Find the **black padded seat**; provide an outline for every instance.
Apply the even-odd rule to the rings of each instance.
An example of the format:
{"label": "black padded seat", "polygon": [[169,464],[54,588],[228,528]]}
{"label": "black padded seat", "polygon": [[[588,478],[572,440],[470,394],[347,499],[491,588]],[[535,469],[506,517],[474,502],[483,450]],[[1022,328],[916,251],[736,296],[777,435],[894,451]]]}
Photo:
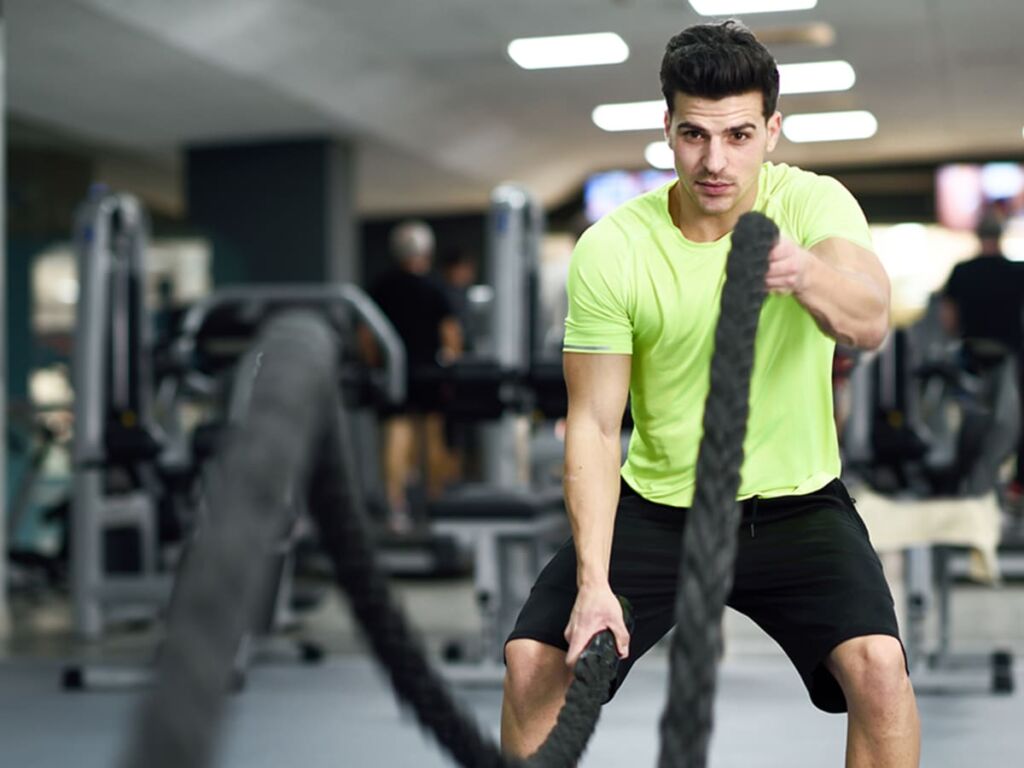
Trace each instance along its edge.
{"label": "black padded seat", "polygon": [[555,486],[539,490],[499,488],[482,484],[464,486],[447,493],[440,498],[428,503],[427,512],[431,520],[452,520],[473,521],[496,520],[516,520],[527,521],[564,510],[562,488]]}
{"label": "black padded seat", "polygon": [[481,614],[480,652],[477,657],[478,669],[485,676],[501,672],[504,640],[514,625],[516,617],[536,576],[552,552],[569,535],[569,523],[564,508],[562,489],[558,486],[537,490],[509,488],[481,485],[466,485],[427,505],[433,531],[452,535],[472,550],[474,583]]}

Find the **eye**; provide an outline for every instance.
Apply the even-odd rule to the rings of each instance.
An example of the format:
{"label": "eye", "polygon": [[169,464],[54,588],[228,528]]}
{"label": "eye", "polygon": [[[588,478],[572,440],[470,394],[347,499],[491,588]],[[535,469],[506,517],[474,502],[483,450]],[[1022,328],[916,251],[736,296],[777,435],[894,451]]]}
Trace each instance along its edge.
{"label": "eye", "polygon": [[743,132],[737,132],[733,134],[733,140],[739,143],[745,142],[751,138],[749,133]]}
{"label": "eye", "polygon": [[680,133],[683,138],[690,141],[694,141],[698,140],[702,138],[702,134],[700,131],[693,129],[683,129]]}

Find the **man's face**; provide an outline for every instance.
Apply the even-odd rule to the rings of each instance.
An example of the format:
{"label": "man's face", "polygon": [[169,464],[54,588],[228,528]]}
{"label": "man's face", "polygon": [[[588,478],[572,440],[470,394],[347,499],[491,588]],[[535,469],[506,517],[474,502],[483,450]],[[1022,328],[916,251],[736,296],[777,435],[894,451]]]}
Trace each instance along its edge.
{"label": "man's face", "polygon": [[448,279],[451,284],[460,287],[466,287],[472,285],[476,279],[475,268],[473,264],[468,262],[457,262],[448,269]]}
{"label": "man's face", "polygon": [[680,182],[682,215],[712,217],[746,212],[756,199],[758,175],[766,155],[778,142],[782,116],[777,112],[766,120],[763,115],[763,98],[760,90],[713,100],[676,92],[672,113],[666,112],[665,121],[666,137],[675,157],[675,166]]}

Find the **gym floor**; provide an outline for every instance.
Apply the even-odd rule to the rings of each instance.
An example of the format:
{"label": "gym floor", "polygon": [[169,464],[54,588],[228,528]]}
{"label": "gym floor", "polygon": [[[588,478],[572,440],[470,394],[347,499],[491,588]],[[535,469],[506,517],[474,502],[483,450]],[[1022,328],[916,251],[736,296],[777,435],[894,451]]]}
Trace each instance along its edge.
{"label": "gym floor", "polygon": [[[342,599],[331,593],[303,621],[303,634],[327,646],[329,658],[315,667],[282,660],[254,664],[244,690],[231,699],[219,764],[225,768],[373,766],[448,766],[453,764],[394,700],[382,674],[365,652]],[[85,646],[69,639],[66,605],[53,598],[16,605],[19,631],[0,662],[0,764],[30,768],[96,768],[116,765],[140,693],[136,692],[65,693],[59,686],[61,667],[71,659],[138,660],[150,652],[156,639],[153,630],[116,632],[101,645]],[[815,711],[782,653],[743,617],[729,613],[726,622],[726,656],[721,671],[710,765],[718,767],[813,768],[842,764],[845,718]],[[929,768],[1006,768],[1024,762],[1024,673],[1016,663],[1016,693],[1002,697],[987,693],[987,670],[956,672],[943,681],[957,690],[957,695],[919,695],[923,732],[922,766]],[[656,765],[659,748],[658,723],[665,702],[668,659],[664,642],[637,666],[615,700],[607,706],[582,763],[584,767]],[[996,642],[1024,657],[1024,584],[992,589],[961,586],[954,593],[954,648],[985,649]],[[435,652],[456,633],[472,634],[477,627],[471,584],[463,580],[428,582],[396,582],[396,595]],[[495,684],[456,687],[457,694],[485,729],[497,736],[501,688]],[[932,678],[917,683],[934,687]]]}

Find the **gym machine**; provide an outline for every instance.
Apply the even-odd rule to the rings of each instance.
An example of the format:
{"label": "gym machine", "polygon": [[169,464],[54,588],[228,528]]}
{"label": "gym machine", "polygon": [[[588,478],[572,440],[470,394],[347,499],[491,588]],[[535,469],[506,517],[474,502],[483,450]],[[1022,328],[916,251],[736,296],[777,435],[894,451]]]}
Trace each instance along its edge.
{"label": "gym machine", "polygon": [[[339,332],[339,343],[352,338],[353,316],[370,329],[384,351],[385,367],[358,380],[338,382],[354,398],[367,397],[399,402],[404,396],[404,350],[394,331],[373,302],[354,286],[262,286],[223,290],[196,304],[183,317],[179,332],[160,360],[160,382],[154,382],[153,343],[145,300],[146,215],[135,197],[96,189],[76,214],[75,241],[80,288],[76,319],[72,374],[75,394],[71,515],[71,581],[74,628],[84,639],[99,639],[110,622],[120,618],[153,619],[169,604],[178,557],[187,555],[188,536],[201,535],[202,516],[217,513],[202,502],[204,462],[213,454],[219,435],[246,404],[249,361],[244,357],[261,323],[276,310],[298,306],[322,310]],[[302,509],[292,509],[293,529],[283,533],[279,548],[271,554],[278,577],[258,625],[252,628],[249,640],[265,638],[288,621],[291,564],[296,540],[301,531]],[[67,688],[120,687],[147,682],[150,670],[71,666],[63,674]],[[188,397],[218,402],[219,419],[200,425],[188,436],[177,411]],[[311,660],[320,654],[310,646],[300,643],[300,656]],[[243,671],[251,654],[241,648],[239,667]],[[167,529],[177,527],[175,541],[167,547]]]}
{"label": "gym machine", "polygon": [[[855,403],[846,432],[847,466],[874,491],[894,500],[891,513],[918,514],[927,522],[929,509],[938,516],[948,504],[963,503],[963,514],[992,507],[989,517],[997,520],[1001,514],[998,498],[999,471],[1015,449],[1021,416],[1014,359],[1004,351],[978,340],[917,353],[915,329],[897,331],[869,366],[860,366],[852,380]],[[916,688],[923,693],[955,692],[970,684],[960,672],[988,669],[987,689],[996,694],[1013,691],[1012,652],[1003,648],[973,653],[953,650],[951,600],[957,566],[963,560],[963,548],[927,538],[940,532],[932,531],[904,550],[902,560],[905,594],[905,646]]]}
{"label": "gym machine", "polygon": [[153,495],[157,484],[153,475],[160,448],[152,407],[151,337],[145,311],[144,263],[148,224],[143,210],[135,197],[95,190],[76,212],[74,240],[80,288],[76,314],[72,368],[74,399],[73,474],[71,510],[71,587],[74,629],[89,641],[100,637],[108,620],[117,615],[132,615],[166,601],[172,581],[161,565],[158,550],[159,523]]}
{"label": "gym machine", "polygon": [[532,489],[528,453],[530,424],[528,415],[538,406],[537,394],[554,389],[564,398],[560,364],[535,366],[535,317],[533,302],[543,220],[541,209],[526,189],[508,183],[495,189],[491,195],[485,273],[495,289],[488,334],[477,343],[477,359],[454,363],[444,374],[454,393],[449,400],[456,407],[469,408],[478,403],[477,417],[483,418],[481,442],[482,483],[456,489],[427,506],[434,530],[451,534],[472,549],[475,596],[481,612],[481,635],[477,646],[465,654],[474,664],[449,665],[448,673],[461,682],[491,682],[501,678],[504,641],[535,577],[549,554],[569,534],[560,485]]}

